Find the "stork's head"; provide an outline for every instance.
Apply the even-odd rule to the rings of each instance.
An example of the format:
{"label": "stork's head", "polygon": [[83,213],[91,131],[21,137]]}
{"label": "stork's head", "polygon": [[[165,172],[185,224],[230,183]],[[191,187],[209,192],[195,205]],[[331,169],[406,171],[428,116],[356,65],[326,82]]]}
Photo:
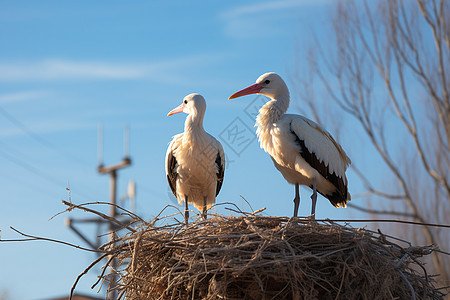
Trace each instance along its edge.
{"label": "stork's head", "polygon": [[195,93],[193,93],[184,97],[183,100],[182,104],[172,110],[168,113],[168,116],[178,113],[184,112],[190,115],[196,115],[200,114],[203,115],[206,109],[206,102],[204,98],[204,97],[199,94]]}
{"label": "stork's head", "polygon": [[264,95],[273,99],[278,98],[276,97],[289,91],[283,79],[277,74],[273,72],[269,72],[262,75],[256,80],[256,83],[246,88],[235,93],[228,98],[233,99],[246,95],[255,94],[259,94]]}

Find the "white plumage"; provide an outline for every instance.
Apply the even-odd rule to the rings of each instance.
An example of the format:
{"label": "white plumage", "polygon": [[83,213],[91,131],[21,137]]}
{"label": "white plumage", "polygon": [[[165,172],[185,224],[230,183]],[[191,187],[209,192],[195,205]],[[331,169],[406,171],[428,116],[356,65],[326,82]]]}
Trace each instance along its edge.
{"label": "white plumage", "polygon": [[184,132],[174,136],[167,150],[165,163],[166,173],[170,188],[180,204],[184,202],[186,208],[185,213],[186,223],[189,217],[188,208],[188,203],[192,203],[198,210],[203,209],[203,215],[206,219],[206,209],[208,209],[215,203],[215,199],[221,188],[224,176],[225,157],[223,149],[220,143],[212,136],[205,131],[203,127],[203,120],[206,107],[206,100],[200,95],[195,93],[186,96],[181,105],[169,112],[168,116],[177,113],[184,112],[188,114],[185,123]]}
{"label": "white plumage", "polygon": [[340,146],[327,131],[314,122],[300,115],[285,114],[289,106],[290,97],[288,88],[280,76],[272,72],[261,75],[254,84],[232,95],[229,99],[251,94],[260,94],[272,98],[260,109],[256,120],[257,134],[261,146],[271,157],[276,167],[288,182],[295,185],[296,194],[294,200],[294,216],[297,216],[300,199],[298,185],[305,185],[313,188],[311,217],[315,218],[315,209],[318,191],[324,196],[336,207],[345,207],[350,198],[347,187],[347,180],[345,172],[351,161]]}

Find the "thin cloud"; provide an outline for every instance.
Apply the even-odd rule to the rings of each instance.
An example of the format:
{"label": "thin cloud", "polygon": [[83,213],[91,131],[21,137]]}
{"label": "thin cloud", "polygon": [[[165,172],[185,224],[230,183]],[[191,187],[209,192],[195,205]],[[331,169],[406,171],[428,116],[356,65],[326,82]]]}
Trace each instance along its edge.
{"label": "thin cloud", "polygon": [[282,19],[286,20],[292,18],[298,15],[295,11],[308,6],[316,6],[329,4],[331,0],[284,0],[282,1],[275,1],[259,3],[255,4],[238,6],[221,14],[221,18],[225,21],[225,32],[232,37],[239,38],[258,37],[279,34],[282,30],[277,28],[277,23]]}
{"label": "thin cloud", "polygon": [[26,91],[11,93],[4,94],[0,95],[0,104],[3,104],[20,102],[39,99],[48,96],[52,94],[50,91],[42,90],[32,90],[30,91]]}
{"label": "thin cloud", "polygon": [[[33,130],[33,134],[43,135],[51,133],[62,132],[67,132],[88,129],[96,129],[97,123],[93,121],[78,120],[74,119],[62,118],[54,118],[48,119],[35,121],[26,125]],[[0,128],[0,138],[5,138],[19,136],[23,136],[27,134],[26,132],[16,127],[12,126],[7,128]]]}
{"label": "thin cloud", "polygon": [[39,80],[52,80],[75,79],[85,78],[88,79],[97,79],[101,78],[108,79],[126,79],[135,78],[143,76],[144,71],[142,67],[136,66],[116,65],[94,62],[79,62],[64,60],[58,60],[53,59],[28,63],[0,63],[0,81],[16,81]]}
{"label": "thin cloud", "polygon": [[250,15],[274,12],[274,11],[287,9],[289,8],[302,7],[312,5],[322,4],[327,1],[313,0],[305,0],[301,1],[297,0],[286,0],[282,1],[276,1],[247,5],[240,6],[228,11],[223,14],[223,17],[228,18],[246,17]]}
{"label": "thin cloud", "polygon": [[17,81],[46,81],[69,80],[116,80],[147,79],[158,80],[162,82],[171,82],[183,79],[177,76],[180,70],[185,70],[194,66],[197,68],[201,65],[206,65],[221,58],[221,55],[199,55],[152,62],[128,63],[98,62],[100,61],[81,61],[54,59],[23,63],[8,63],[0,62],[0,81],[6,82]]}

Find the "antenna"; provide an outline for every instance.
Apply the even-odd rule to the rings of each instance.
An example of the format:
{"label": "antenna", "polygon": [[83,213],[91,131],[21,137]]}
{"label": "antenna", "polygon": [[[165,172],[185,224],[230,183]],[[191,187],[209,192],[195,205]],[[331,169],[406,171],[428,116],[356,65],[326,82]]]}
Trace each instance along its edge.
{"label": "antenna", "polygon": [[125,158],[129,157],[129,143],[130,145],[129,138],[129,127],[127,124],[124,129],[124,156]]}
{"label": "antenna", "polygon": [[101,166],[103,165],[103,127],[102,123],[99,123],[98,126],[98,138],[97,151],[98,161],[98,165]]}

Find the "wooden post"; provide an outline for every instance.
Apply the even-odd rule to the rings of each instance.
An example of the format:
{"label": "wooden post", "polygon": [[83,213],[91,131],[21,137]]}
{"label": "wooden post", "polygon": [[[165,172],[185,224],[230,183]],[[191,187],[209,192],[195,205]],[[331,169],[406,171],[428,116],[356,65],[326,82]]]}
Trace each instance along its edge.
{"label": "wooden post", "polygon": [[[111,203],[109,215],[111,218],[115,218],[117,214],[116,206],[117,192],[117,170],[124,168],[131,165],[131,160],[129,157],[125,157],[122,162],[114,165],[105,167],[101,165],[98,168],[98,172],[101,174],[110,174],[110,203]],[[117,263],[115,259],[112,259],[110,267],[110,282],[108,290],[108,294],[107,299],[113,300],[117,298],[117,294],[115,290],[117,277],[114,272],[117,268]],[[110,223],[109,236],[109,242],[111,242],[111,247],[114,247],[114,235],[116,228],[114,223]]]}

